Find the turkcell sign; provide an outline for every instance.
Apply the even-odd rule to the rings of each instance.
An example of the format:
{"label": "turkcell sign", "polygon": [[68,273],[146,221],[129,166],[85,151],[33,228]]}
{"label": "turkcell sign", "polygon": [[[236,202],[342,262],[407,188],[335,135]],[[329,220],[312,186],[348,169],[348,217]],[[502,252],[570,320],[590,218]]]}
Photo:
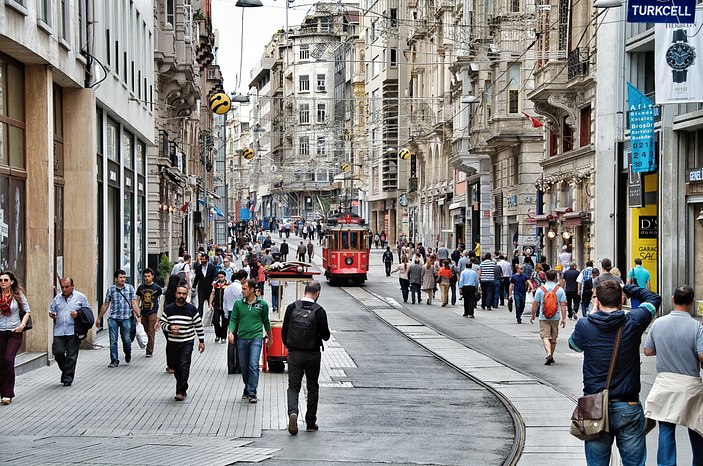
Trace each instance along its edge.
{"label": "turkcell sign", "polygon": [[674,5],[674,0],[628,0],[628,9],[627,22],[638,23],[659,23],[690,24],[695,22],[695,12],[696,0],[676,0]]}

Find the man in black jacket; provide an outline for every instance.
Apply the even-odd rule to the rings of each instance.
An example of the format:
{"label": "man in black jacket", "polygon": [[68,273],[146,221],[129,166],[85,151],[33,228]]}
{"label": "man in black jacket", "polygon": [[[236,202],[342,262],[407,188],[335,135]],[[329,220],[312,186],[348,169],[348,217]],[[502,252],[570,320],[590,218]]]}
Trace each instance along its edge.
{"label": "man in black jacket", "polygon": [[193,267],[194,268],[195,276],[193,284],[193,289],[197,288],[198,304],[198,312],[202,320],[203,312],[203,306],[209,299],[212,289],[212,284],[215,280],[215,267],[209,263],[207,254],[204,253],[200,255],[199,264]]}
{"label": "man in black jacket", "polygon": [[[290,435],[296,435],[298,431],[297,419],[298,415],[298,399],[304,373],[307,381],[307,389],[306,432],[314,432],[318,430],[316,414],[319,396],[319,385],[318,381],[320,370],[322,342],[329,340],[330,334],[325,309],[316,303],[320,295],[321,285],[316,281],[310,281],[305,288],[305,296],[299,301],[292,303],[287,307],[282,328],[282,338],[288,349],[288,386],[287,395],[289,422],[288,428]],[[311,332],[300,331],[306,328]],[[304,319],[315,319],[308,322]]]}
{"label": "man in black jacket", "polygon": [[280,258],[281,262],[283,262],[287,261],[287,256],[289,253],[289,246],[285,239],[284,239],[280,246]]}
{"label": "man in black jacket", "polygon": [[390,247],[386,247],[386,251],[383,254],[382,259],[384,263],[385,267],[386,276],[389,277],[391,273],[391,266],[393,262],[393,254],[391,251]]}

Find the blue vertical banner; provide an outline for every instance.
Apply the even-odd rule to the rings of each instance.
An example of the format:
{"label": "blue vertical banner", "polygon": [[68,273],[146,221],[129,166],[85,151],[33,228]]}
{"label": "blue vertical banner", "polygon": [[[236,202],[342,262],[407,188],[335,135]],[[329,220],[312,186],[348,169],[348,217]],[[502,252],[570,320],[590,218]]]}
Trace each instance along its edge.
{"label": "blue vertical banner", "polygon": [[632,173],[644,173],[651,172],[656,170],[656,165],[654,139],[654,126],[655,112],[652,101],[642,93],[632,84],[628,83],[628,106],[632,168]]}

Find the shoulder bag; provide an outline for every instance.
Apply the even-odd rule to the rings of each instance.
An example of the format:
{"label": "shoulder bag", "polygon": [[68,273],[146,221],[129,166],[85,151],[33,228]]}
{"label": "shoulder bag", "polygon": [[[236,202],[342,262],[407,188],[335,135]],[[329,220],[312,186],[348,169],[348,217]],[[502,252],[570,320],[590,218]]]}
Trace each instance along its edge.
{"label": "shoulder bag", "polygon": [[[17,303],[19,307],[19,313],[20,321],[22,321],[26,313],[25,309],[24,311],[24,306],[26,303],[24,300],[26,300],[26,297],[23,297],[23,303]],[[33,324],[31,315],[30,315],[24,328],[23,331],[24,332],[33,328]]]}
{"label": "shoulder bag", "polygon": [[621,326],[617,331],[616,337],[605,387],[603,391],[593,394],[583,396],[578,399],[577,405],[571,416],[570,433],[577,438],[585,441],[599,439],[601,432],[609,432],[609,419],[608,415],[609,397],[608,395],[609,387],[617,358],[622,335],[623,327]]}

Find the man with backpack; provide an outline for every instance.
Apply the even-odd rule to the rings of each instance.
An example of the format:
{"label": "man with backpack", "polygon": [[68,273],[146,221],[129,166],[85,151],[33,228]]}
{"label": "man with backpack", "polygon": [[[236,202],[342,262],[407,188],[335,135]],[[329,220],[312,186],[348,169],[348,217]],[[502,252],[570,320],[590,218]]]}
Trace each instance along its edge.
{"label": "man with backpack", "polygon": [[386,276],[389,277],[391,273],[391,268],[393,261],[393,254],[390,248],[391,247],[387,247],[385,252],[383,253],[382,260],[384,264],[385,268]]}
{"label": "man with backpack", "polygon": [[557,342],[559,323],[564,329],[566,325],[566,295],[564,290],[556,283],[557,273],[554,269],[546,271],[546,283],[538,288],[535,293],[530,323],[533,323],[537,312],[540,312],[539,316],[540,334],[546,353],[545,365],[550,365],[555,362],[553,357]]}
{"label": "man with backpack", "polygon": [[289,421],[288,430],[291,435],[296,435],[298,431],[297,419],[298,415],[298,401],[303,374],[306,378],[307,387],[306,432],[314,432],[318,430],[316,414],[319,396],[319,378],[321,358],[321,351],[324,347],[322,342],[329,340],[330,336],[326,313],[323,307],[317,304],[321,288],[320,282],[311,281],[306,284],[303,298],[290,304],[286,309],[282,329],[282,338],[288,350],[288,385],[287,396]]}

